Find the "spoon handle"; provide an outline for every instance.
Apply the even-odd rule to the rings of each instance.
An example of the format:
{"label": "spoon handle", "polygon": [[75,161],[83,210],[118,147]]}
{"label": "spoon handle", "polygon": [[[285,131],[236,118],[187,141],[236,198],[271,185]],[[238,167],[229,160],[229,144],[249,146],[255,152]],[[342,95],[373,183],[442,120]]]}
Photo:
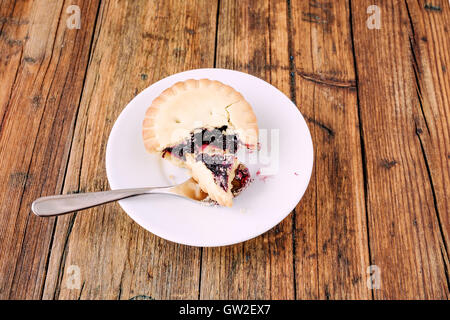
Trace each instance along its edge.
{"label": "spoon handle", "polygon": [[41,216],[55,216],[85,209],[95,206],[123,199],[133,196],[156,192],[156,190],[161,191],[166,188],[148,188],[123,189],[107,191],[62,195],[58,195],[42,197],[35,200],[32,204],[31,208],[34,214]]}

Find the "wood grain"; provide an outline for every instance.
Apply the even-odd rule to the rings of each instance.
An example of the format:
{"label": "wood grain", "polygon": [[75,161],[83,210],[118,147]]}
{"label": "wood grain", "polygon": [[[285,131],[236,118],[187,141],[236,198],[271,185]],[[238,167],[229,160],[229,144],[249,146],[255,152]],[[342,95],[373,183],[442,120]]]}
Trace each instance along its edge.
{"label": "wood grain", "polygon": [[305,2],[291,1],[291,23],[293,66],[296,88],[295,92],[297,105],[307,120],[312,134],[315,153],[314,171],[305,197],[296,208],[296,263],[297,297],[312,299],[371,299],[371,292],[366,285],[366,268],[370,266],[366,224],[362,159],[357,100],[356,82],[352,48],[352,37],[349,16],[349,6],[347,1],[313,1]]}
{"label": "wood grain", "polygon": [[447,280],[448,282],[450,231],[450,191],[446,188],[450,183],[450,57],[450,31],[446,21],[450,21],[450,3],[445,1],[436,2],[436,6],[442,9],[436,12],[425,8],[427,3],[423,1],[417,2],[407,1],[406,5],[411,25],[410,33],[411,53],[413,57],[417,85],[416,89],[421,109],[416,109],[415,119],[417,119],[416,133],[420,143],[428,173],[433,195],[438,222],[442,234],[441,253],[447,266]]}
{"label": "wood grain", "polygon": [[[30,203],[42,194],[60,193],[76,113],[80,96],[88,58],[88,51],[98,2],[79,3],[83,18],[84,29],[70,30],[66,28],[66,14],[63,10],[69,5],[63,1],[22,1],[14,2],[5,1],[1,7],[0,62],[0,89],[3,94],[0,97],[0,115],[1,119],[0,140],[0,201],[2,205],[0,209],[0,299],[36,299],[41,298],[55,219],[40,219],[30,214]],[[77,0],[69,3],[76,4]]]}
{"label": "wood grain", "polygon": [[[91,60],[83,92],[63,193],[106,190],[108,186],[104,163],[106,143],[113,124],[122,109],[136,94],[154,82],[173,73],[189,69],[213,66],[214,57],[214,33],[216,14],[216,3],[209,1],[198,1],[194,4],[175,1],[151,2],[143,1],[102,2],[96,28]],[[175,244],[159,238],[142,229],[121,210],[118,204],[110,204],[58,219],[44,294],[45,299],[129,299],[135,297],[162,299],[197,298],[199,285],[200,249]],[[81,280],[80,287],[73,289],[68,285],[72,272],[71,266],[79,266]]]}
{"label": "wood grain", "polygon": [[[294,278],[292,253],[293,249],[292,236],[292,215],[267,233],[254,239],[232,246],[217,248],[203,248],[200,299],[294,299]],[[217,42],[216,67],[233,69],[243,71],[257,76],[270,82],[285,93],[289,95],[289,68],[287,26],[287,9],[285,1],[220,1]]]}
{"label": "wood grain", "polygon": [[[415,74],[417,41],[410,17],[421,17],[431,20],[438,12],[424,13],[424,4],[407,6],[403,1],[391,1],[379,4],[382,14],[381,29],[368,29],[365,24],[366,10],[372,1],[352,1],[352,19],[358,80],[358,91],[367,175],[367,202],[371,257],[373,263],[381,269],[381,288],[373,291],[376,299],[448,299],[449,290],[445,272],[445,257],[441,253],[442,238],[433,197],[433,192],[427,167],[427,154],[422,150],[427,143],[428,158],[433,158],[435,179],[438,187],[440,183],[436,175],[448,176],[448,165],[442,166],[442,159],[448,156],[439,147],[448,149],[448,137],[438,142],[440,136],[448,136],[448,127],[444,134],[438,131],[444,127],[439,122],[448,124],[448,116],[441,119],[436,116],[426,117],[434,112],[432,103],[421,103],[420,95],[424,101],[432,101],[448,93],[446,88],[434,98],[429,88],[422,90],[420,80],[418,89]],[[423,73],[419,77],[426,76],[425,65],[436,69],[424,53],[418,65],[422,67]],[[444,208],[448,200],[439,200],[439,205]],[[449,109],[441,104],[444,115]],[[443,81],[442,86],[448,85],[448,81]],[[442,75],[442,69],[434,75]],[[443,58],[448,57],[448,52],[443,54]],[[428,85],[434,85],[430,78]],[[436,43],[444,44],[436,38]]]}
{"label": "wood grain", "polygon": [[[376,3],[369,0],[317,0],[299,1],[279,0],[111,1],[51,0],[6,1],[0,7],[0,265],[0,299],[395,299],[449,299],[449,219],[450,99],[450,3],[446,0],[399,0]],[[30,203],[41,195],[104,190],[109,188],[104,168],[106,142],[115,119],[131,98],[154,82],[179,71],[204,67],[230,68],[253,74],[275,85],[295,102],[310,127],[314,145],[315,165],[307,192],[292,214],[267,233],[241,244],[218,248],[195,248],[171,243],[149,233],[132,221],[116,203],[61,217],[48,219],[37,218],[30,213]],[[78,5],[81,10],[81,29],[67,29],[68,5]],[[381,29],[367,29],[368,7],[375,4],[381,9]],[[379,266],[381,286],[372,290],[367,285],[369,264]],[[75,265],[80,271],[80,286],[70,287]]]}

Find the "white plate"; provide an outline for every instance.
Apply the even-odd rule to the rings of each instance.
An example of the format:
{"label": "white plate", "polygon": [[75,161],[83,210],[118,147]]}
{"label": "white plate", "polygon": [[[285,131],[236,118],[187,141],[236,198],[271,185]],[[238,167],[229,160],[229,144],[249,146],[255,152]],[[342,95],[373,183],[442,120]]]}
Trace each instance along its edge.
{"label": "white plate", "polygon": [[[259,128],[263,130],[261,135],[275,138],[269,145],[270,164],[260,153],[247,155],[243,161],[249,165],[254,179],[253,183],[235,200],[232,208],[204,206],[184,199],[165,195],[146,195],[119,201],[121,206],[133,220],[147,230],[165,239],[178,243],[196,246],[220,246],[238,243],[260,235],[281,222],[295,207],[303,195],[309,182],[313,163],[313,148],[310,133],[304,119],[294,104],[280,91],[268,83],[256,77],[240,72],[222,69],[198,69],[175,74],[157,82],[140,93],[126,106],[116,121],[109,137],[106,153],[106,170],[111,189],[170,185],[188,178],[187,174],[156,155],[147,154],[141,136],[142,121],[146,110],[153,100],[165,89],[179,81],[206,78],[218,80],[233,87],[240,92],[252,106],[257,117]],[[266,177],[254,173],[260,168],[268,174],[267,167],[275,169],[275,174]],[[278,153],[275,144],[278,133]],[[255,158],[260,160],[255,164]]]}

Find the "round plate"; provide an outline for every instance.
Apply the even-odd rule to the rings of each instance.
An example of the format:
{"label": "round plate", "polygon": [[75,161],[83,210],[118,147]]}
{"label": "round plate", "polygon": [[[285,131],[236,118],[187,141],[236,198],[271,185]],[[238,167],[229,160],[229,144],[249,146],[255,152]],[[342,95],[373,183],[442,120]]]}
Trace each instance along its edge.
{"label": "round plate", "polygon": [[143,118],[146,110],[154,99],[164,90],[179,81],[207,78],[220,81],[231,86],[241,93],[252,106],[258,120],[260,135],[261,151],[246,155],[242,161],[248,165],[254,180],[240,196],[236,197],[232,208],[203,205],[170,195],[145,195],[119,201],[120,205],[129,216],[145,229],[165,239],[178,243],[195,246],[220,246],[238,243],[260,235],[281,222],[295,207],[303,195],[309,182],[313,164],[313,148],[310,133],[304,119],[294,104],[280,91],[268,83],[256,77],[240,72],[222,69],[198,69],[175,74],[157,82],[140,93],[127,105],[115,122],[108,141],[106,153],[106,170],[111,189],[172,185],[185,181],[189,177],[183,169],[177,168],[159,156],[147,153],[144,147],[141,132]]}

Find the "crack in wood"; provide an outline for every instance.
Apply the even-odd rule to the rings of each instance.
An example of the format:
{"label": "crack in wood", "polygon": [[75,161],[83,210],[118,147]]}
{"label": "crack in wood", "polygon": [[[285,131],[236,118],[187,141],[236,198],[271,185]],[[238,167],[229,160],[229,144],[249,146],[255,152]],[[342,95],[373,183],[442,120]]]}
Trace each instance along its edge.
{"label": "crack in wood", "polygon": [[334,137],[335,135],[335,131],[328,126],[317,120],[309,117],[305,118],[310,122],[316,125],[320,128],[327,132],[330,137]]}
{"label": "crack in wood", "polygon": [[[219,20],[220,12],[221,0],[218,0],[217,3],[216,20],[215,31],[214,52],[213,63],[213,67],[216,68],[217,67],[218,43],[218,39],[219,33],[218,35],[219,27]],[[203,247],[202,247],[198,249],[200,250],[199,264],[199,273],[198,288],[198,292],[197,299],[200,300],[201,298],[202,273],[203,259]]]}
{"label": "crack in wood", "polygon": [[414,74],[415,78],[415,84],[416,92],[422,116],[424,120],[428,133],[430,134],[430,131],[427,119],[425,115],[423,104],[423,99],[421,87],[419,77],[419,68],[417,62],[417,60],[413,43],[410,37],[410,49],[412,53],[413,67]]}
{"label": "crack in wood", "polygon": [[[360,99],[358,71],[356,55],[355,44],[355,40],[353,26],[353,21],[352,0],[349,0],[348,4],[349,8],[349,21],[351,40],[351,46],[353,58],[354,67],[355,75],[355,82],[358,116],[360,138],[361,150],[361,154],[363,174],[364,194],[364,204],[366,224],[367,243],[368,251],[368,256],[370,265],[374,264],[372,256],[371,242],[369,222],[368,199],[368,178],[367,159],[365,142],[363,126],[361,112],[361,106]],[[373,300],[375,297],[374,288],[371,288],[371,294]]]}
{"label": "crack in wood", "polygon": [[[441,220],[437,202],[437,198],[434,185],[428,160],[422,139],[421,134],[417,134],[420,146],[428,177],[431,188],[434,207],[441,238],[440,241],[442,242],[445,253],[445,258],[443,253],[443,264],[445,268],[447,264],[446,262],[449,258],[448,249],[445,240],[444,233]],[[448,270],[446,273],[447,279],[447,283],[448,281]],[[450,283],[447,284],[450,288]]]}
{"label": "crack in wood", "polygon": [[85,285],[86,281],[83,281],[83,283],[81,287],[79,295],[77,300],[81,300],[81,298]]}
{"label": "crack in wood", "polygon": [[[421,112],[423,118],[429,135],[430,135],[430,131],[423,106],[422,92],[420,82],[420,71],[418,62],[416,52],[420,53],[420,51],[416,49],[417,45],[416,40],[416,35],[412,18],[407,0],[405,0],[405,5],[409,21],[412,34],[409,38],[410,42],[410,50],[412,54],[412,61],[415,78],[416,90]],[[446,261],[448,261],[448,250],[445,238],[437,202],[437,198],[430,167],[422,139],[421,135],[423,130],[417,126],[415,122],[415,131],[418,138],[429,181],[431,188],[435,213],[440,233],[441,240],[443,244],[443,248],[445,252],[445,257],[441,251],[444,267],[446,268]],[[447,286],[450,287],[448,276],[448,270],[446,269]]]}
{"label": "crack in wood", "polygon": [[413,22],[407,1],[405,0],[405,5],[408,17],[412,35],[409,37],[410,49],[411,53],[412,63],[415,79],[415,83],[416,91],[421,111],[428,133],[430,133],[429,126],[425,114],[423,106],[423,99],[421,86],[419,76],[421,74],[417,58],[417,54],[420,54],[420,50],[417,49],[416,35],[414,26]]}
{"label": "crack in wood", "polygon": [[[449,258],[448,254],[444,246],[444,252],[442,246],[441,247],[441,255],[442,259],[444,262],[444,271],[447,282],[447,287],[450,287],[450,282],[448,266]],[[445,255],[444,253],[445,250]],[[445,245],[445,242],[444,243]]]}
{"label": "crack in wood", "polygon": [[201,298],[201,286],[202,274],[203,256],[203,249],[201,246],[200,250],[199,265],[199,277],[198,292],[198,296],[197,297],[199,301]]}
{"label": "crack in wood", "polygon": [[338,88],[344,88],[355,89],[356,87],[356,82],[355,80],[343,81],[334,77],[324,77],[323,75],[317,74],[308,73],[301,71],[297,69],[298,70],[295,70],[298,75],[304,79],[321,85]]}
{"label": "crack in wood", "polygon": [[[73,143],[74,137],[75,123],[78,116],[83,95],[85,86],[86,77],[90,62],[90,58],[92,53],[93,48],[93,44],[97,23],[101,5],[101,0],[100,0],[98,4],[96,15],[93,26],[92,31],[91,39],[89,45],[89,59],[86,65],[85,72],[76,111],[74,117],[74,122],[71,133],[72,135],[70,142],[69,150],[65,164],[64,173],[61,185],[60,194],[63,192],[66,180],[70,157],[72,150]],[[53,293],[53,299],[55,299],[57,292],[59,296],[61,282],[60,280],[61,267],[64,271],[64,266],[61,265],[61,263],[65,262],[65,253],[67,245],[68,238],[72,229],[72,227],[76,217],[76,213],[72,216],[69,226],[68,234],[66,238],[66,242],[62,253],[58,269],[57,284],[55,285],[55,289]],[[58,216],[55,219],[50,242],[49,251],[47,258],[46,267],[44,275],[43,287],[41,291],[41,299],[44,293],[44,288],[47,278],[49,263],[52,252],[52,248],[54,240],[56,228],[57,228]],[[78,186],[78,190],[74,191],[74,193],[80,193],[80,178],[79,176]],[[81,173],[81,167],[80,169],[80,175]]]}
{"label": "crack in wood", "polygon": [[215,34],[214,53],[214,57],[213,64],[214,68],[216,68],[217,62],[217,57],[218,51],[217,53],[218,39],[218,32],[219,22],[220,8],[220,4],[221,0],[217,0],[217,4],[216,19]]}
{"label": "crack in wood", "polygon": [[[290,0],[287,0],[286,7],[288,41],[287,46],[288,44],[289,63],[290,97],[291,101],[297,106],[296,99],[296,92],[295,69],[295,65],[293,49],[292,36],[292,19],[291,4]],[[292,213],[292,238],[293,254],[292,258],[293,268],[293,280],[294,300],[298,299],[297,298],[297,292],[296,269],[296,251],[297,253],[296,244],[296,212],[295,207]]]}

